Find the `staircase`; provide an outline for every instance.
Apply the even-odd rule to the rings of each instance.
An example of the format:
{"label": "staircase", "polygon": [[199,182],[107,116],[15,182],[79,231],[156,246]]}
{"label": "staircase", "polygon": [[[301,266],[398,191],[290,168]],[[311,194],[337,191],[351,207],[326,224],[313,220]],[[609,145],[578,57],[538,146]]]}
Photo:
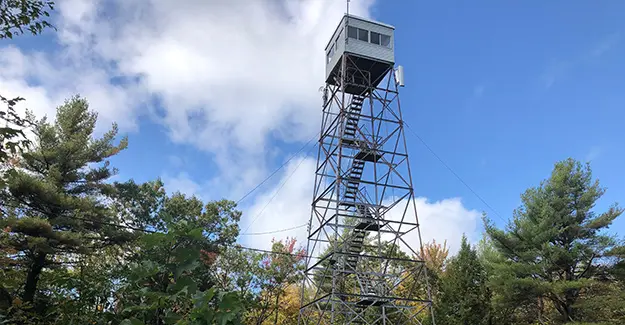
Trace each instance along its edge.
{"label": "staircase", "polygon": [[347,115],[345,128],[344,130],[343,141],[349,144],[352,144],[356,142],[356,137],[358,129],[358,125],[363,103],[365,97],[363,96],[354,95],[347,109]]}
{"label": "staircase", "polygon": [[346,255],[346,265],[351,269],[355,270],[359,259],[358,255],[362,252],[364,244],[364,239],[366,235],[366,231],[354,229],[350,237],[349,243],[347,247],[347,252],[354,255]]}
{"label": "staircase", "polygon": [[[344,210],[346,215],[359,216],[358,222],[345,241],[344,252],[349,253],[344,259],[344,267],[355,272],[362,252],[364,247],[364,240],[368,231],[379,231],[380,227],[375,220],[370,206],[357,199],[360,194],[360,187],[365,165],[367,161],[374,162],[381,156],[373,150],[363,147],[364,142],[359,140],[359,128],[358,126],[364,100],[364,96],[353,96],[347,110],[346,118],[342,141],[349,146],[358,148],[360,149],[352,160],[351,167],[345,178],[346,182],[345,190],[342,199],[339,204]],[[365,296],[360,298],[357,304],[363,306],[379,304],[379,299],[376,299],[377,294],[376,285],[377,281],[369,278],[359,277],[360,295]],[[357,324],[362,322],[361,321],[356,320],[351,323]],[[361,312],[363,307],[357,307]]]}

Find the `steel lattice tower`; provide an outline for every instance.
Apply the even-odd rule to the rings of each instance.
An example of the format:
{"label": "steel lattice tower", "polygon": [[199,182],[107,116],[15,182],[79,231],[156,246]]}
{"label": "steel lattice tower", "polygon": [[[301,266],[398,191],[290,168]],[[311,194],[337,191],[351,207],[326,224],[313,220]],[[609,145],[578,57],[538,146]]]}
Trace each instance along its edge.
{"label": "steel lattice tower", "polygon": [[307,262],[302,288],[302,299],[299,324],[420,324],[426,316],[431,316],[432,306],[425,266],[411,246],[418,245],[418,252],[422,251],[420,234],[399,99],[398,88],[403,82],[402,70],[394,68],[393,27],[345,14],[326,48],[327,62],[323,109],[311,217],[309,225]]}

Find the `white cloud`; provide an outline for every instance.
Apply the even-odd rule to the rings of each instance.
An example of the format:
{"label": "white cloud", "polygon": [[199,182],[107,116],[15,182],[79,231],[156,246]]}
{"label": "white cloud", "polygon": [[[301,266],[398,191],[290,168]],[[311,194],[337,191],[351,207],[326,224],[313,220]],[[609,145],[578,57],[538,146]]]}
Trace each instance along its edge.
{"label": "white cloud", "polygon": [[[193,180],[185,171],[163,176],[168,189],[211,199],[228,192],[230,198],[237,198],[264,178],[269,157],[275,155],[275,148],[266,148],[269,137],[286,142],[306,140],[317,131],[320,114],[320,97],[317,89],[323,84],[325,43],[344,12],[345,1],[323,0],[188,1],[150,0],[137,1],[67,0],[58,6],[57,38],[60,48],[52,53],[27,52],[11,47],[0,48],[0,90],[27,98],[27,105],[37,113],[51,115],[55,106],[76,92],[86,96],[100,115],[100,126],[117,120],[123,131],[135,130],[139,116],[150,116],[163,125],[174,142],[192,145],[209,152],[219,168],[216,178],[206,181]],[[314,173],[314,161],[310,158],[300,158],[291,162],[283,172],[281,181],[270,190],[256,197],[245,213],[242,223],[244,229],[261,210],[289,175],[294,173],[248,231],[259,232],[288,228],[306,223],[310,215],[310,203]],[[416,202],[420,217],[424,239],[449,240],[453,249],[462,234],[475,232],[479,213],[464,207],[458,198],[432,202],[420,197]],[[367,17],[373,0],[351,0],[351,13]],[[272,235],[246,237],[252,245],[267,248]],[[303,245],[306,235],[306,228],[274,235],[279,238],[295,235]],[[476,96],[484,91],[476,88]]]}
{"label": "white cloud", "polygon": [[[300,158],[289,163],[281,175],[281,179],[269,190],[255,199],[253,205],[245,211],[241,225],[242,231],[260,233],[289,228],[304,224],[309,221],[311,210],[312,189],[314,178],[315,162],[313,158]],[[424,243],[434,240],[441,243],[446,240],[451,253],[455,253],[459,249],[462,235],[466,234],[470,241],[475,242],[479,239],[479,226],[481,212],[466,208],[460,198],[451,198],[433,202],[422,196],[414,200],[419,218],[421,233]],[[242,236],[242,242],[255,247],[269,248],[272,237],[278,239],[295,236],[304,247],[308,230],[304,227],[296,230],[272,234],[249,236]],[[408,233],[403,238],[414,250],[418,251],[418,234],[416,230]],[[402,216],[399,212],[407,205],[401,203],[389,212],[388,217],[397,220]],[[416,223],[413,205],[411,205],[405,217],[406,222]],[[250,229],[246,228],[254,221]]]}
{"label": "white cloud", "polygon": [[[481,214],[478,210],[468,209],[462,204],[461,198],[452,198],[431,202],[426,198],[420,197],[415,199],[416,207],[421,227],[421,232],[424,244],[435,240],[440,243],[446,240],[451,253],[455,253],[460,248],[461,238],[465,233],[470,242],[477,242],[479,235],[479,225]],[[406,241],[412,246],[416,246],[418,242],[418,238],[416,233],[412,233],[407,236]],[[413,214],[408,214],[408,218],[414,220]]]}
{"label": "white cloud", "polygon": [[169,194],[173,193],[178,192],[182,193],[188,196],[192,196],[194,195],[200,198],[204,199],[205,189],[199,184],[191,179],[191,177],[186,172],[181,172],[174,176],[168,175],[163,175],[162,180],[165,185],[165,187]]}
{"label": "white cloud", "polygon": [[[241,231],[251,233],[262,233],[299,226],[308,222],[311,214],[311,203],[316,161],[309,157],[300,157],[291,161],[284,169],[278,182],[269,190],[255,198],[252,205],[246,209],[241,222]],[[251,246],[267,249],[271,247],[271,238],[282,239],[289,237],[295,237],[304,248],[306,244],[307,230],[305,226],[291,231],[270,234],[247,236],[241,236],[242,242]]]}
{"label": "white cloud", "polygon": [[42,52],[36,52],[28,54],[13,46],[0,48],[0,65],[4,68],[0,70],[0,86],[3,96],[11,98],[19,96],[25,98],[18,106],[32,110],[39,117],[46,115],[50,118],[54,118],[56,107],[75,94],[79,94],[89,100],[90,107],[99,113],[98,131],[108,130],[112,122],[117,122],[122,129],[131,130],[135,128],[136,106],[137,102],[133,97],[133,89],[110,83],[110,77],[105,70],[86,66],[85,62],[65,60],[61,58],[51,59]]}
{"label": "white cloud", "polygon": [[[311,203],[316,161],[311,157],[296,157],[275,177],[270,186],[260,188],[261,194],[253,198],[252,203],[243,207],[243,216],[240,224],[242,233],[262,233],[258,235],[241,235],[241,241],[245,246],[270,249],[272,239],[283,239],[287,237],[295,237],[302,246],[306,247],[307,228],[303,227],[283,232],[264,234],[263,233],[295,227],[308,223],[311,213]],[[432,202],[424,197],[417,197],[414,202],[418,214],[422,238],[424,243],[434,240],[440,243],[446,240],[451,253],[455,253],[460,248],[461,238],[464,233],[472,243],[479,241],[479,227],[481,212],[465,207],[460,198],[450,198]],[[193,181],[186,174],[182,173],[174,177],[163,176],[166,187],[172,191],[179,190],[185,194],[201,196],[209,191],[210,184],[199,184]],[[402,237],[413,250],[418,251],[418,233],[414,230]],[[387,217],[394,220],[399,220],[407,202],[403,201],[387,213]],[[404,220],[411,223],[415,223],[414,205],[410,204]],[[405,226],[401,229],[406,230]]]}
{"label": "white cloud", "polygon": [[[73,94],[79,93],[89,99],[92,107],[99,112],[102,124],[118,121],[123,131],[135,130],[138,117],[148,115],[164,126],[172,140],[177,143],[190,144],[213,154],[221,173],[219,183],[245,188],[260,180],[266,173],[266,144],[269,137],[288,142],[305,140],[317,131],[320,114],[320,97],[317,89],[323,84],[324,64],[324,47],[345,9],[344,1],[324,0],[279,1],[269,0],[207,1],[193,0],[174,2],[166,0],[125,1],[119,0],[70,0],[59,5],[56,37],[60,47],[56,52],[45,54],[19,51],[11,48],[1,49],[0,57],[5,58],[8,51],[12,51],[11,69],[0,72],[0,87],[12,93],[27,96],[29,106],[34,106],[37,113],[51,113],[51,109]],[[372,0],[352,0],[349,12],[366,17]]]}

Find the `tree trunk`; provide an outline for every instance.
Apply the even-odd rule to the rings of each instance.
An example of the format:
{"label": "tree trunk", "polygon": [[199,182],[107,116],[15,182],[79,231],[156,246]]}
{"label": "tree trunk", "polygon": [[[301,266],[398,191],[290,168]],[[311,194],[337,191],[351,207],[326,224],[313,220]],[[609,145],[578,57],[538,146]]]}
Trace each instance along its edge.
{"label": "tree trunk", "polygon": [[39,277],[45,265],[46,257],[46,253],[37,253],[34,259],[29,271],[27,275],[23,297],[23,302],[33,302],[34,298],[37,288]]}
{"label": "tree trunk", "polygon": [[274,325],[276,325],[278,324],[279,308],[279,298],[280,292],[278,291],[276,295],[276,305],[275,318]]}

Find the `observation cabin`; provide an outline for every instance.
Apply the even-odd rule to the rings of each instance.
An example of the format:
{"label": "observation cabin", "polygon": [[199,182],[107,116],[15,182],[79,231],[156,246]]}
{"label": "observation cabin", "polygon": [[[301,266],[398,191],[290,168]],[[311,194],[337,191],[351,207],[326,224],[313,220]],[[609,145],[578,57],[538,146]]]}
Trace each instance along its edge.
{"label": "observation cabin", "polygon": [[343,57],[346,56],[346,82],[345,93],[360,95],[369,88],[377,86],[394,65],[394,26],[352,15],[345,14],[334,32],[325,49],[326,57],[326,83],[339,86],[341,80],[342,62]]}

